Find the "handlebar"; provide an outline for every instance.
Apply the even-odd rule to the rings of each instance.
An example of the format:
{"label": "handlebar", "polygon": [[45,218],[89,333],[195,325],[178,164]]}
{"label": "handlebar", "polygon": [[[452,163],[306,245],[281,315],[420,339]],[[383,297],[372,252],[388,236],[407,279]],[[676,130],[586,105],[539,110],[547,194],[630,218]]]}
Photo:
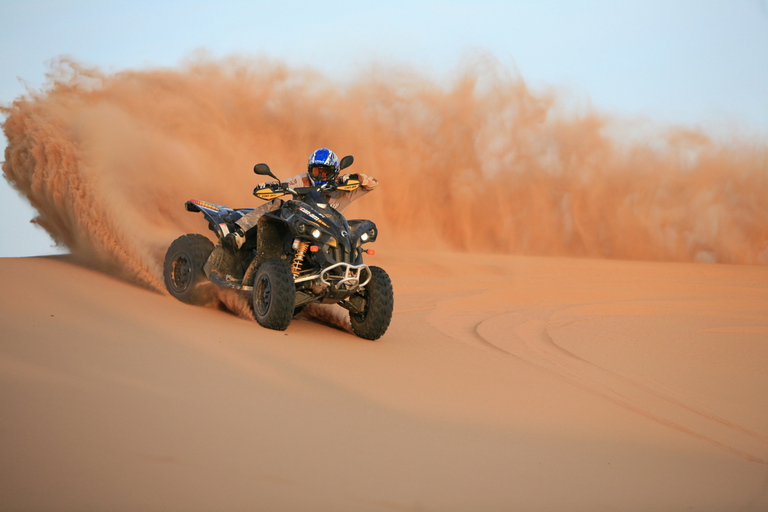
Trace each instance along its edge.
{"label": "handlebar", "polygon": [[287,182],[281,182],[277,184],[263,187],[262,188],[256,187],[253,191],[253,195],[265,200],[270,200],[281,196],[287,193],[292,195],[297,199],[313,191],[322,192],[331,192],[339,189],[349,191],[356,189],[359,185],[359,181],[355,180],[350,180],[350,182],[344,183],[326,183],[320,186],[300,187],[293,188]]}

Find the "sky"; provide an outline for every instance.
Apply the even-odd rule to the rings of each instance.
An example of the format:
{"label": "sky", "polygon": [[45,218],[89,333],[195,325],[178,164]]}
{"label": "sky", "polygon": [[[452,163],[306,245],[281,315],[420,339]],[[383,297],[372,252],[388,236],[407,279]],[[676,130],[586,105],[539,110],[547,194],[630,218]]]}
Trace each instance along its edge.
{"label": "sky", "polygon": [[[218,58],[234,54],[265,55],[297,67],[309,67],[342,81],[375,62],[411,65],[436,80],[449,79],[465,56],[479,52],[492,55],[506,68],[518,71],[532,89],[566,91],[573,102],[628,119],[646,119],[666,125],[681,125],[720,133],[745,132],[768,142],[768,0],[709,1],[705,0],[542,0],[344,1],[307,2],[295,0],[268,1],[114,0],[0,0],[0,104],[9,104],[27,89],[42,86],[49,61],[63,54],[107,72],[175,66],[200,49]],[[0,181],[0,257],[35,256],[61,252],[43,230],[29,223],[36,213],[4,179]],[[3,135],[0,139],[3,152],[7,142]]]}

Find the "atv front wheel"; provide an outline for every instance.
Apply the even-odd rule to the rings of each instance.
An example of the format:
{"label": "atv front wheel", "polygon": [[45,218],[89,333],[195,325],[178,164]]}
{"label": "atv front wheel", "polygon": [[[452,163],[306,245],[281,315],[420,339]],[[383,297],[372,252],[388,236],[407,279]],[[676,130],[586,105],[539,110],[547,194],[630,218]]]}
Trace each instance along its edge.
{"label": "atv front wheel", "polygon": [[363,304],[362,311],[358,312],[350,311],[350,320],[353,331],[359,337],[370,340],[377,340],[386,332],[391,320],[394,301],[392,284],[388,275],[382,268],[371,266],[372,277],[364,289],[357,293],[357,302]]}
{"label": "atv front wheel", "polygon": [[294,313],[295,293],[294,278],[287,263],[279,258],[270,258],[259,265],[253,284],[253,309],[257,322],[264,327],[276,330],[286,330],[291,321]]}
{"label": "atv front wheel", "polygon": [[178,238],[171,245],[166,253],[163,272],[165,285],[171,295],[183,302],[194,305],[201,305],[205,303],[210,293],[209,287],[204,286],[207,280],[203,267],[214,248],[213,243],[203,235],[195,234],[189,234]]}

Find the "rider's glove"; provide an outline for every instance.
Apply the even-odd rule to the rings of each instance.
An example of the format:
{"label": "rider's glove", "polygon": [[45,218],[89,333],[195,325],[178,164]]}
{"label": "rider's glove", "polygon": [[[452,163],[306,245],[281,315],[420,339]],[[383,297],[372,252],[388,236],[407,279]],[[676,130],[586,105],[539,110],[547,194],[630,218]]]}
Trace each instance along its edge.
{"label": "rider's glove", "polygon": [[279,185],[279,182],[275,181],[270,181],[272,182],[261,183],[257,185],[254,189],[254,193],[258,190],[262,190],[262,189],[274,187],[274,186]]}
{"label": "rider's glove", "polygon": [[359,180],[359,178],[357,174],[346,174],[342,176],[341,175],[340,181],[339,179],[340,184],[344,185],[348,183],[349,180]]}

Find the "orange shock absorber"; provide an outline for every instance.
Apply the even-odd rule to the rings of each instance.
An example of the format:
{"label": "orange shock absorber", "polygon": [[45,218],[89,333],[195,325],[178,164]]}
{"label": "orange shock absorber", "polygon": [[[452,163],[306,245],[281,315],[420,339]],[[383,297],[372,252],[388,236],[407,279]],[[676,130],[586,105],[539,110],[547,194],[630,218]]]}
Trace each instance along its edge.
{"label": "orange shock absorber", "polygon": [[307,242],[299,242],[293,261],[291,268],[294,277],[298,277],[304,259],[308,248],[310,244]]}

